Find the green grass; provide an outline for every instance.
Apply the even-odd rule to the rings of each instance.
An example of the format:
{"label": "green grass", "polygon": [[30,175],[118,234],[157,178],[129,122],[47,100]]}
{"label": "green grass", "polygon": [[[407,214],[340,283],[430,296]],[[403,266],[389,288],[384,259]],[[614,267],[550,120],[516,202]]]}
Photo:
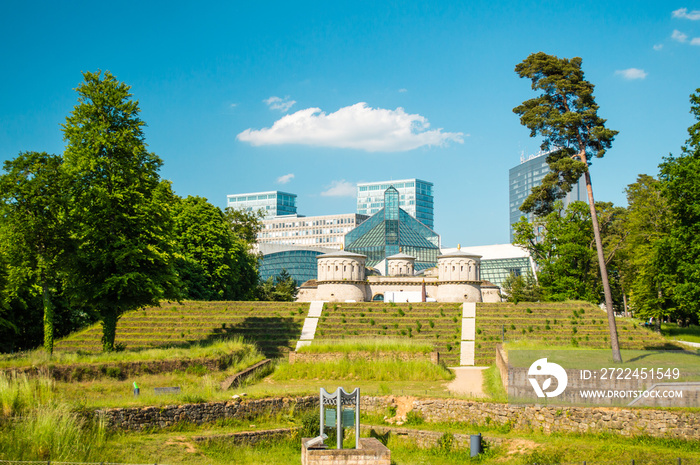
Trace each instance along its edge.
{"label": "green grass", "polygon": [[[239,392],[256,379],[250,380],[234,390],[220,391],[220,384],[227,376],[237,373],[259,361],[262,357],[256,353],[250,353],[225,370],[208,373],[204,371],[195,370],[135,376],[124,380],[108,378],[79,382],[56,382],[56,389],[66,401],[81,408],[95,409],[116,407],[159,406],[177,403],[208,402],[229,400],[233,394]],[[181,387],[181,393],[156,395],[154,391],[154,387],[174,387]],[[135,398],[133,394],[133,381],[140,387],[140,395]]]}
{"label": "green grass", "polygon": [[496,402],[507,402],[507,393],[503,387],[500,372],[496,365],[492,365],[482,372],[483,380],[483,392],[489,396],[491,401]]}
{"label": "green grass", "polygon": [[691,325],[687,327],[681,327],[674,323],[662,323],[660,328],[663,335],[672,339],[689,342],[700,343],[700,326]]}
{"label": "green grass", "polygon": [[398,360],[368,360],[364,359],[354,360],[342,359],[342,360],[312,363],[280,364],[272,376],[274,380],[279,381],[301,379],[365,380],[393,382],[398,381],[434,381],[441,380],[446,381],[454,378],[454,374],[440,365],[436,365],[427,361],[417,360],[402,361]]}
{"label": "green grass", "polygon": [[[0,368],[7,368],[29,366],[35,366],[39,367],[51,365],[95,364],[117,362],[138,362],[158,360],[180,360],[185,359],[218,358],[230,356],[237,358],[242,358],[250,352],[258,352],[254,346],[245,342],[240,336],[227,340],[221,340],[209,342],[196,342],[185,347],[163,348],[158,348],[94,354],[77,352],[57,352],[50,356],[43,348],[17,355],[0,355]],[[262,354],[257,355],[262,358]]]}
{"label": "green grass", "polygon": [[[633,459],[638,463],[675,463],[678,457],[685,463],[698,463],[700,459],[700,444],[689,441],[655,439],[643,436],[631,438],[615,435],[544,434],[536,432],[508,431],[486,426],[482,427],[461,423],[423,423],[410,428],[448,433],[474,434],[481,431],[485,437],[500,438],[505,442],[500,446],[492,447],[476,460],[470,458],[468,449],[442,447],[420,448],[410,440],[398,435],[390,435],[384,440],[391,451],[392,463],[399,465],[427,464],[434,465],[455,465],[469,463],[516,465],[535,463],[581,463],[584,459],[590,463],[630,463]],[[135,463],[222,464],[234,463],[239,464],[286,465],[300,462],[300,438],[295,436],[288,439],[256,445],[236,445],[224,440],[201,443],[192,441],[191,436],[222,432],[218,428],[207,426],[178,431],[163,431],[152,433],[131,433],[110,436],[103,451],[103,461]],[[249,430],[296,425],[298,421],[261,422],[256,419]],[[361,424],[377,424],[375,417],[362,416]],[[250,425],[237,424],[230,429],[237,431]],[[369,432],[363,432],[362,437],[368,436]],[[348,431],[348,440],[353,435]]]}
{"label": "green grass", "polygon": [[350,338],[350,339],[314,341],[311,345],[298,348],[296,352],[313,353],[338,352],[345,353],[361,351],[373,353],[382,352],[430,353],[433,349],[433,345],[428,342],[409,339],[391,338]]}
{"label": "green grass", "polygon": [[2,416],[0,416],[0,458],[14,460],[55,460],[98,461],[106,438],[106,429],[103,421],[84,418],[73,411],[72,407],[55,395],[52,381],[47,378],[29,379],[24,375],[10,377],[0,374],[0,399],[2,399]]}

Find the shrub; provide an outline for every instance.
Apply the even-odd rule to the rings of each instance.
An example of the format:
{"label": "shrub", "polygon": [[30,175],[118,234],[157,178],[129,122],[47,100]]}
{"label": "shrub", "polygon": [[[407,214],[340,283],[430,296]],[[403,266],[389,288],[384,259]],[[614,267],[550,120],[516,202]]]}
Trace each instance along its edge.
{"label": "shrub", "polygon": [[412,410],[406,413],[406,420],[405,424],[408,425],[419,425],[425,422],[421,414]]}
{"label": "shrub", "polygon": [[433,320],[429,320],[429,324],[430,328],[434,328],[435,324]]}
{"label": "shrub", "polygon": [[526,308],[526,313],[531,314],[532,312],[531,308]]}
{"label": "shrub", "polygon": [[455,441],[454,435],[451,433],[444,433],[438,440],[437,445],[438,449],[444,452],[449,452],[453,449]]}

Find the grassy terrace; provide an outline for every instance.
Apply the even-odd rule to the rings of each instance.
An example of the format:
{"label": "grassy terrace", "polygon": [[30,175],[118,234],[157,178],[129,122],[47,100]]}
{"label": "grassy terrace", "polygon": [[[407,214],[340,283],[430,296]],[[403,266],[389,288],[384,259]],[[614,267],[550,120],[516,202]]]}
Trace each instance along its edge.
{"label": "grassy terrace", "polygon": [[314,345],[317,341],[322,343],[333,340],[387,337],[412,338],[420,342],[429,343],[440,352],[441,359],[449,366],[459,365],[462,309],[461,303],[403,303],[399,304],[367,302],[365,303],[327,303],[317,328]]}
{"label": "grassy terrace", "polygon": [[[524,302],[519,304],[503,303],[486,303],[477,305],[475,365],[489,365],[494,362],[495,346],[502,340],[502,331],[505,331],[505,342],[522,340],[543,341],[556,346],[576,346],[582,348],[609,348],[609,332],[606,314],[597,307],[589,303],[582,302],[552,303],[530,303]],[[624,318],[617,318],[618,339],[622,349],[676,349],[681,348],[658,335],[640,326],[635,320]]]}
{"label": "grassy terrace", "polygon": [[[295,345],[300,336],[304,319],[308,311],[308,303],[254,302],[205,302],[187,301],[182,304],[174,303],[163,303],[161,307],[153,307],[125,313],[118,323],[115,343],[123,345],[127,350],[185,346],[200,342],[207,343],[223,338],[242,337],[247,341],[254,343],[268,357],[279,357]],[[55,346],[56,351],[82,352],[100,352],[102,329],[98,323],[86,329],[73,334],[57,342]]]}

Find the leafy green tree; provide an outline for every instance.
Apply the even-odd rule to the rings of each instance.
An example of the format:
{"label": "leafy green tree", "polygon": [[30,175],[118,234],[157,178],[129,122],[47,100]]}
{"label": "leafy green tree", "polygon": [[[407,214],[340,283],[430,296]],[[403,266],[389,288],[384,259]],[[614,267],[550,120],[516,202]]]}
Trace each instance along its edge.
{"label": "leafy green tree", "polygon": [[[578,300],[585,300],[595,303],[600,302],[603,293],[596,262],[595,243],[591,226],[590,212],[585,202],[573,202],[564,210],[560,201],[554,203],[554,211],[543,217],[536,217],[534,226],[524,218],[514,225],[514,243],[528,250],[538,269],[538,287],[541,293],[540,298],[547,301]],[[622,209],[614,207],[609,203],[598,203],[597,208],[603,221],[603,237],[607,239],[614,230],[613,226],[617,224],[615,217]],[[608,261],[614,263],[615,248],[611,248]]]}
{"label": "leafy green tree", "polygon": [[691,113],[697,122],[688,128],[689,137],[679,157],[669,156],[661,165],[660,177],[663,195],[668,203],[671,214],[671,223],[669,233],[659,241],[659,270],[663,287],[670,290],[675,312],[679,318],[696,322],[700,316],[700,194],[700,119],[700,88],[690,97],[691,105]]}
{"label": "leafy green tree", "polygon": [[252,297],[257,279],[257,258],[249,251],[246,243],[233,234],[221,210],[203,198],[190,196],[176,202],[175,231],[177,237],[178,253],[177,267],[185,289],[186,297],[197,300],[226,300],[243,299]]}
{"label": "leafy green tree", "polygon": [[55,296],[59,287],[61,261],[69,245],[66,221],[66,192],[61,157],[37,152],[24,152],[14,159],[6,161],[4,165],[4,173],[0,178],[0,196],[2,200],[3,222],[5,223],[8,242],[6,251],[9,262],[9,282],[28,283],[36,282],[41,290],[43,313],[43,331],[44,347],[48,353],[52,354],[55,332]]}
{"label": "leafy green tree", "polygon": [[541,300],[542,296],[541,290],[537,281],[533,273],[528,270],[528,273],[524,275],[516,275],[512,273],[506,278],[502,285],[504,296],[509,302],[513,302],[517,304],[519,302],[537,302]]}
{"label": "leafy green tree", "polygon": [[259,300],[268,301],[295,301],[298,292],[297,283],[289,273],[283,268],[278,276],[272,277],[261,283],[258,288],[258,296]]}
{"label": "leafy green tree", "polygon": [[241,209],[236,209],[229,207],[225,210],[224,216],[232,232],[242,240],[251,245],[257,243],[257,235],[262,229],[263,225],[261,221],[265,214],[263,210],[253,211],[248,211]]}
{"label": "leafy green tree", "polygon": [[625,240],[626,266],[622,278],[630,292],[630,304],[636,315],[647,318],[654,317],[659,330],[661,317],[669,316],[674,305],[671,300],[671,290],[666,286],[673,277],[664,275],[662,263],[663,257],[660,247],[663,239],[667,237],[671,224],[671,214],[667,200],[663,195],[661,182],[651,176],[642,174],[638,176],[637,181],[626,188],[628,206],[624,229],[627,233]]}
{"label": "leafy green tree", "polygon": [[118,318],[126,311],[149,305],[157,305],[162,298],[176,297],[179,285],[173,264],[172,250],[173,244],[172,221],[169,203],[172,198],[169,184],[160,181],[158,172],[162,163],[159,157],[147,151],[143,132],[144,122],[140,119],[138,102],[131,99],[130,88],[108,72],[103,74],[86,72],[82,83],[77,87],[78,103],[63,126],[64,138],[67,142],[64,163],[71,187],[70,219],[77,248],[72,268],[72,291],[79,302],[98,311],[103,327],[102,350],[113,351]]}
{"label": "leafy green tree", "polygon": [[529,78],[532,82],[532,89],[542,91],[539,96],[524,102],[513,110],[520,118],[521,123],[530,129],[532,137],[542,136],[542,150],[558,149],[549,153],[547,160],[550,171],[521,206],[521,211],[544,215],[552,211],[554,201],[565,196],[583,174],[585,180],[598,260],[605,299],[614,361],[620,362],[621,358],[613,310],[612,293],[610,288],[588,166],[593,157],[601,158],[611,146],[617,132],[605,127],[606,120],[598,116],[598,107],[593,96],[594,85],[585,79],[581,68],[582,58],[565,59],[539,52],[530,56],[514,67],[520,78]]}

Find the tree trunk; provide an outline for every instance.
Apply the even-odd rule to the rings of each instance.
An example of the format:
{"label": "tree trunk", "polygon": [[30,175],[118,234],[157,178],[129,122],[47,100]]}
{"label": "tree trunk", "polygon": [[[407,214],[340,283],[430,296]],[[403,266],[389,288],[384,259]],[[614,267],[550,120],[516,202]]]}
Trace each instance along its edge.
{"label": "tree trunk", "polygon": [[626,293],[623,288],[622,296],[623,298],[624,313],[626,317],[631,317],[631,312],[628,311],[628,306],[627,302]]}
{"label": "tree trunk", "polygon": [[51,301],[49,288],[42,270],[42,287],[43,309],[44,344],[44,347],[51,357],[53,352],[54,338],[54,309]]}
{"label": "tree trunk", "polygon": [[110,352],[114,351],[114,344],[116,333],[117,319],[118,321],[119,315],[117,309],[112,306],[101,311],[102,316],[103,336],[102,338],[103,352]]}
{"label": "tree trunk", "polygon": [[[613,362],[621,363],[622,361],[617,334],[615,317],[613,309],[611,291],[608,278],[599,226],[597,216],[589,171],[587,169],[584,174],[586,185],[590,209],[600,271],[604,291],[606,308],[608,319],[611,345],[613,356]],[[580,160],[586,163],[585,156]]]}

